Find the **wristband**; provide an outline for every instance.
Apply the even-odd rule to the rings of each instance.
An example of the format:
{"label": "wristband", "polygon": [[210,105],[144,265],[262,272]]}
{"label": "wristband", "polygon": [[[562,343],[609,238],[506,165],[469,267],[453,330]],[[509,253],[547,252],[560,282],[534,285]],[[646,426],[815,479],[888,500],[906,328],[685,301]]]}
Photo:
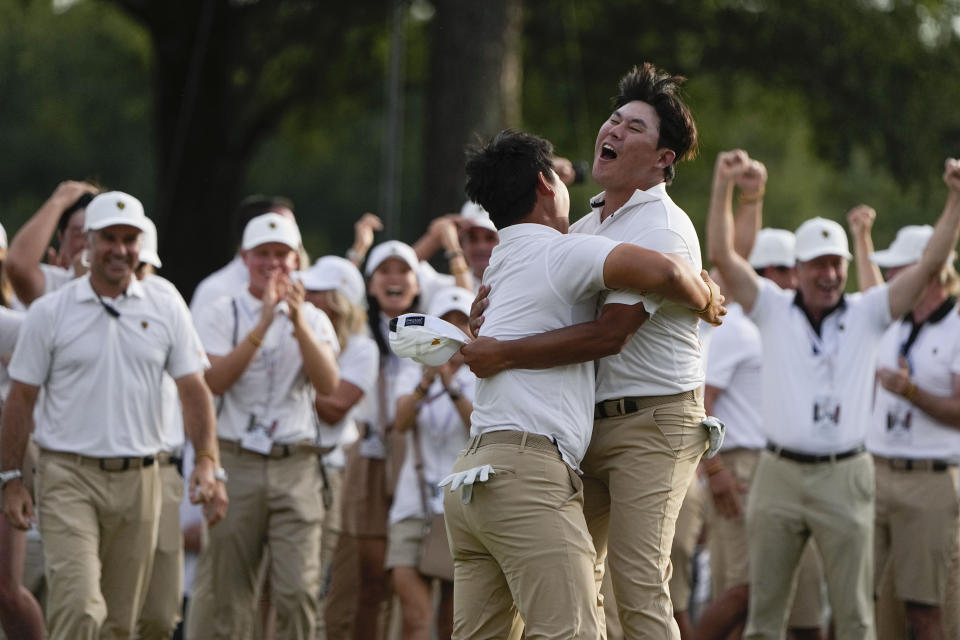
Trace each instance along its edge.
{"label": "wristband", "polygon": [[456,249],[452,250],[445,250],[444,254],[447,261],[455,259],[457,257],[464,257],[464,253],[462,249]]}
{"label": "wristband", "polygon": [[446,391],[451,400],[455,402],[462,398],[462,394],[459,390],[447,388]]}
{"label": "wristband", "polygon": [[418,384],[414,391],[414,392],[418,397],[422,397],[426,396],[430,389],[422,387],[422,384]]}
{"label": "wristband", "polygon": [[194,458],[195,464],[198,459],[202,457],[206,457],[210,459],[214,464],[218,464],[216,458],[214,454],[211,450],[196,450]]}
{"label": "wristband", "polygon": [[915,394],[917,390],[916,384],[910,381],[906,389],[903,393],[902,396],[908,400],[912,401]]}
{"label": "wristband", "polygon": [[749,194],[740,193],[738,199],[740,203],[748,204],[755,203],[763,199],[765,192],[765,188],[762,186],[759,190],[753,193]]}
{"label": "wristband", "polygon": [[250,343],[252,343],[258,349],[262,344],[262,340],[258,338],[251,332],[247,337]]}
{"label": "wristband", "polygon": [[696,311],[697,315],[701,315],[707,312],[713,303],[714,297],[713,288],[709,284],[705,282],[708,288],[709,293],[709,297],[708,301],[705,306],[701,309]]}
{"label": "wristband", "polygon": [[364,256],[358,251],[351,247],[346,252],[346,257],[350,260],[358,264],[362,263]]}

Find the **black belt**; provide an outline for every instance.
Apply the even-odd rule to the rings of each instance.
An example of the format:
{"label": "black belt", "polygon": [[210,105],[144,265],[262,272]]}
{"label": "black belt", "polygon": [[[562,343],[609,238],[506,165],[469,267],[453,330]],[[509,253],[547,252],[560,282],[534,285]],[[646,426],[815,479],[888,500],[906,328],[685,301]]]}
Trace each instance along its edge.
{"label": "black belt", "polygon": [[152,455],[140,457],[111,457],[103,458],[91,457],[73,453],[42,449],[43,454],[64,458],[85,466],[92,466],[97,467],[103,471],[116,472],[150,467],[155,463],[156,457]]}
{"label": "black belt", "polygon": [[767,450],[782,458],[796,462],[809,464],[840,461],[857,455],[865,451],[865,447],[861,445],[852,449],[832,454],[810,454],[783,448],[768,442],[766,446]]}
{"label": "black belt", "polygon": [[647,408],[684,400],[696,401],[696,394],[694,389],[676,394],[661,396],[627,397],[602,401],[595,404],[595,413],[594,420],[628,415]]}
{"label": "black belt", "polygon": [[891,469],[897,471],[922,471],[943,472],[948,470],[957,466],[957,463],[941,459],[922,459],[900,458],[890,458],[878,456],[874,456],[875,460],[880,463],[887,465]]}

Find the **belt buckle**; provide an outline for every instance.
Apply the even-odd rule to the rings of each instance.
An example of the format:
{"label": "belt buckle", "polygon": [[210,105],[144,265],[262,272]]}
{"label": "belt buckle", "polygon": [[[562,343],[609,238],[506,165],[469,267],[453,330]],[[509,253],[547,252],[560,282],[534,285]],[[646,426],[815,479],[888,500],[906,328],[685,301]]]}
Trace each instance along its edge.
{"label": "belt buckle", "polygon": [[[127,471],[130,467],[130,459],[125,457],[120,459],[112,458],[103,458],[99,459],[99,467],[101,470],[110,472],[117,471]],[[117,468],[107,463],[116,461],[122,462],[121,466]]]}
{"label": "belt buckle", "polygon": [[625,398],[621,396],[616,402],[618,416],[622,416],[626,415],[626,411]]}

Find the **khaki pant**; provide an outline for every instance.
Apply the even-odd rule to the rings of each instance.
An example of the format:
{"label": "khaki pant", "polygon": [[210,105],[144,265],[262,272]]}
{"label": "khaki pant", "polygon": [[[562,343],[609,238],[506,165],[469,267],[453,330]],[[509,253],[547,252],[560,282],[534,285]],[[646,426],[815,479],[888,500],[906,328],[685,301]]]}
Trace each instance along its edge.
{"label": "khaki pant", "polygon": [[584,512],[598,555],[597,579],[602,578],[602,562],[608,557],[621,624],[626,638],[679,638],[679,630],[674,619],[668,585],[672,571],[670,557],[676,522],[688,486],[707,445],[707,436],[700,423],[704,416],[702,399],[669,400],[625,416],[596,420],[589,449],[581,465],[584,471]]}
{"label": "khaki pant", "polygon": [[476,437],[458,459],[452,470],[460,471],[490,463],[496,472],[487,482],[473,485],[471,502],[464,504],[461,491],[443,493],[448,536],[455,564],[453,638],[465,640],[500,640],[509,637],[517,609],[524,621],[527,640],[565,639],[598,639],[602,632],[598,615],[598,598],[594,577],[595,554],[584,519],[582,485],[576,473],[560,459],[559,453],[510,444],[493,444],[474,448]]}
{"label": "khaki pant", "polygon": [[747,525],[750,581],[750,600],[746,638],[783,638],[786,621],[786,608],[794,588],[797,567],[808,538],[813,537],[822,556],[837,640],[872,640],[875,636],[873,616],[873,578],[874,472],[871,456],[863,454],[839,461],[810,464],[793,462],[764,451],[757,466],[747,506]]}
{"label": "khaki pant", "polygon": [[949,471],[894,471],[882,458],[876,461],[875,575],[878,583],[888,563],[892,566],[896,597],[903,601],[940,606],[944,603],[949,569],[957,552],[957,538],[960,531],[960,503],[957,492],[957,471],[955,467]]}
{"label": "khaki pant", "polygon": [[167,464],[159,468],[162,490],[162,500],[158,538],[151,575],[144,604],[137,626],[137,636],[143,640],[169,640],[181,617],[183,589],[183,537],[180,527],[179,511],[183,495],[183,478],[173,464]]}
{"label": "khaki pant", "polygon": [[320,526],[323,512],[317,456],[299,452],[288,458],[272,459],[245,451],[237,453],[221,449],[222,464],[228,473],[230,505],[226,517],[209,530],[209,543],[200,554],[187,621],[187,637],[205,640],[243,638],[254,628],[256,616],[256,594],[262,555],[269,549],[271,598],[277,616],[276,639],[294,638],[300,640],[314,640],[320,575]]}
{"label": "khaki pant", "polygon": [[[721,517],[714,511],[712,500],[707,500],[708,506],[709,529],[708,546],[710,555],[713,595],[718,596],[733,587],[749,584],[746,523],[743,517],[731,519]],[[788,627],[802,629],[820,627],[824,624],[824,604],[822,595],[823,569],[819,553],[812,537],[801,555],[796,586],[788,620]],[[750,487],[756,466],[761,454],[761,450],[740,448],[721,453],[724,466],[740,484]],[[741,494],[741,506],[746,508],[749,489]]]}
{"label": "khaki pant", "polygon": [[81,640],[132,637],[140,609],[143,604],[156,544],[161,503],[161,485],[156,465],[123,471],[107,471],[79,462],[75,456],[42,450],[37,466],[36,483],[38,524],[44,543],[48,592],[46,617],[50,640]]}
{"label": "khaki pant", "polygon": [[671,563],[673,567],[673,573],[669,582],[672,605],[675,612],[688,611],[693,585],[693,562],[697,544],[704,525],[705,490],[700,486],[698,476],[693,474],[678,516],[671,554]]}

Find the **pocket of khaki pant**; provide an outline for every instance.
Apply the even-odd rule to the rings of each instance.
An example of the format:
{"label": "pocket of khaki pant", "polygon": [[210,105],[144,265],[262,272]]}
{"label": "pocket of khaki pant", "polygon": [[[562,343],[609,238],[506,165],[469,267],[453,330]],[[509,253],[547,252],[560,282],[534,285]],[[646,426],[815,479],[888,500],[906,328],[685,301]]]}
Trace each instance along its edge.
{"label": "pocket of khaki pant", "polygon": [[653,412],[653,422],[664,438],[666,443],[675,453],[679,453],[692,444],[692,438],[699,436],[702,440],[705,434],[695,419],[694,408],[685,402],[679,403],[677,402],[656,407]]}

